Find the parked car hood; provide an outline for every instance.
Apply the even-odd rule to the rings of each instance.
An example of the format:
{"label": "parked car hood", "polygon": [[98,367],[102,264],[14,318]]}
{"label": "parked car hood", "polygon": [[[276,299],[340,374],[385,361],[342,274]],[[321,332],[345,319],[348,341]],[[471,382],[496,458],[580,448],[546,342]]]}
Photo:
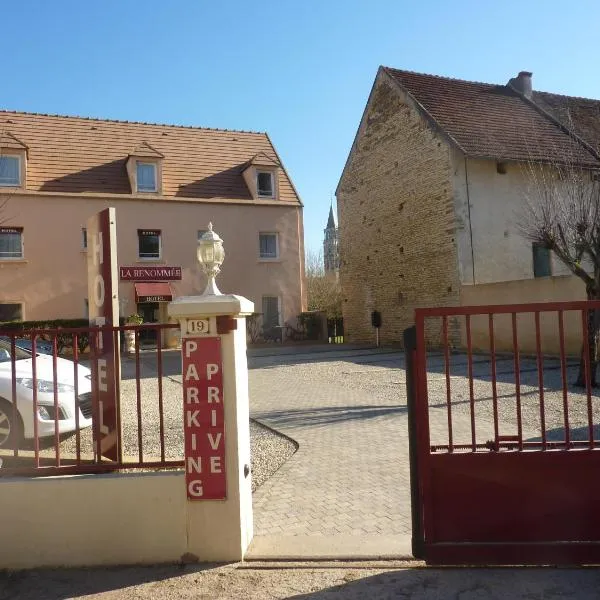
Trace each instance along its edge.
{"label": "parked car hood", "polygon": [[[57,382],[73,385],[74,381],[74,362],[58,357],[56,358]],[[44,355],[38,355],[36,358],[36,376],[38,380],[54,381],[52,356]],[[82,391],[89,390],[91,385],[91,373],[90,369],[79,363],[77,367],[78,379],[78,384]],[[33,358],[16,360],[16,377],[32,377]],[[11,361],[0,363],[0,373],[7,374],[10,378],[11,372]]]}

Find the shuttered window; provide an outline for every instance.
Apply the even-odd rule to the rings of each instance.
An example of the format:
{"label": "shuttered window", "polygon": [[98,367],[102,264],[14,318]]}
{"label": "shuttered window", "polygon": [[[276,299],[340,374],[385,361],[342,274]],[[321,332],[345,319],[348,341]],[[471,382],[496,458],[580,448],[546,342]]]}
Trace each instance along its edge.
{"label": "shuttered window", "polygon": [[262,259],[274,259],[278,258],[278,235],[275,233],[259,233],[259,257]]}
{"label": "shuttered window", "polygon": [[532,245],[533,255],[533,259],[534,277],[546,277],[552,275],[551,262],[551,250],[542,244],[535,243]]}
{"label": "shuttered window", "polygon": [[17,227],[0,227],[0,260],[4,260],[19,259],[23,258],[23,242],[22,240],[23,228]]}
{"label": "shuttered window", "polygon": [[280,325],[279,304],[279,298],[272,296],[262,296],[263,329],[268,329]]}

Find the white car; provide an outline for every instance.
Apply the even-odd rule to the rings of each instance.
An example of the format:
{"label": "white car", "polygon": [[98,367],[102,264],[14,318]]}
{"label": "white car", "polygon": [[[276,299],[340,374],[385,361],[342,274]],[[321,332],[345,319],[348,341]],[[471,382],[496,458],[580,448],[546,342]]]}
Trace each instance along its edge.
{"label": "white car", "polygon": [[[10,342],[0,339],[0,448],[12,448],[23,438],[30,439],[34,437],[33,392],[33,358],[31,353],[18,347],[15,348],[17,416],[15,420],[12,401],[12,367]],[[55,432],[55,419],[53,357],[39,353],[36,357],[37,409],[36,419],[39,437],[53,436]],[[57,357],[56,361],[59,434],[76,431],[74,372],[74,362]],[[77,367],[78,392],[80,404],[79,427],[83,429],[92,425],[91,380],[91,370],[79,363]]]}

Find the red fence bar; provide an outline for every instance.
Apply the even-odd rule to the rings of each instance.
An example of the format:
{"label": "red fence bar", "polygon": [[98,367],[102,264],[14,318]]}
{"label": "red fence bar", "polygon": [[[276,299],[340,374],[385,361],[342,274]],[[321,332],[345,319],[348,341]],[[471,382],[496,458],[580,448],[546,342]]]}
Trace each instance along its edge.
{"label": "red fence bar", "polygon": [[587,399],[588,421],[589,447],[594,448],[594,434],[593,419],[591,395],[592,395],[591,384],[591,375],[590,354],[589,337],[588,333],[589,323],[589,318],[590,314],[587,308],[581,311],[582,319],[583,345],[584,363],[584,373]]}
{"label": "red fence bar", "polygon": [[564,338],[564,324],[563,311],[559,309],[558,314],[559,333],[560,353],[561,377],[562,386],[564,422],[565,436],[565,442],[568,448],[570,440],[569,410],[568,407],[568,387],[566,367],[565,347]]}
{"label": "red fence bar", "polygon": [[519,450],[523,449],[522,413],[521,400],[520,360],[520,355],[518,342],[517,319],[517,314],[512,312],[512,331],[513,349],[514,361],[515,383],[516,404],[517,422],[517,429],[519,441]]}
{"label": "red fence bar", "polygon": [[158,387],[159,417],[159,428],[161,456],[161,461],[165,461],[165,451],[164,428],[163,399],[163,381],[162,346],[161,339],[162,333],[159,328],[157,331],[158,344],[157,351],[157,365]]}
{"label": "red fence bar", "polygon": [[142,429],[143,425],[142,420],[141,394],[140,377],[139,334],[139,330],[136,330],[135,335],[135,361],[136,383],[136,397],[137,417],[138,439],[138,458],[140,463],[143,463],[143,450]]}
{"label": "red fence bar", "polygon": [[442,317],[443,331],[444,355],[445,370],[446,390],[447,415],[448,429],[449,452],[453,452],[453,436],[452,419],[451,396],[450,367],[448,335],[448,330],[447,317]]}
{"label": "red fence bar", "polygon": [[56,466],[60,467],[60,453],[59,420],[58,388],[57,365],[57,339],[54,335],[52,346],[52,355],[53,383],[54,381],[53,390],[54,420],[54,445]]}
{"label": "red fence bar", "polygon": [[90,331],[91,368],[93,384],[92,387],[93,402],[92,425],[92,433],[95,446],[95,459],[99,464],[102,460],[101,443],[100,429],[99,431],[100,419],[98,390],[96,385],[98,381],[98,363],[96,359],[96,354],[98,347],[98,329],[96,328]]}
{"label": "red fence bar", "polygon": [[466,326],[467,348],[468,379],[469,391],[470,413],[472,451],[476,452],[476,434],[475,409],[473,379],[473,366],[472,347],[471,328],[470,315],[466,315]]}
{"label": "red fence bar", "polygon": [[78,338],[77,333],[74,333],[72,339],[73,364],[74,374],[74,390],[75,412],[76,442],[76,456],[77,464],[80,464],[81,460],[81,443],[80,420],[80,406],[79,393],[78,370],[79,355]]}
{"label": "red fence bar", "polygon": [[540,317],[539,311],[535,311],[535,318],[536,344],[536,352],[538,376],[539,402],[542,447],[545,451],[546,447],[546,436],[545,413],[544,383],[543,364],[543,358],[541,348]]}
{"label": "red fence bar", "polygon": [[[115,409],[116,407],[116,420],[118,435],[122,438],[121,405],[120,406],[121,390],[120,386],[121,384],[121,364],[119,359],[119,364],[117,365],[118,375],[116,379],[116,397],[117,399]],[[120,336],[124,336],[125,332],[119,328],[113,328],[113,348],[115,349],[120,348]],[[123,445],[122,439],[118,445],[118,462],[123,462]]]}
{"label": "red fence bar", "polygon": [[31,338],[32,358],[32,381],[33,403],[33,424],[34,442],[35,464],[36,468],[40,466],[39,445],[38,409],[37,386],[37,358],[36,335],[32,334]]}
{"label": "red fence bar", "polygon": [[[12,335],[10,339],[11,343],[11,366],[12,384],[11,388],[12,394],[12,405],[13,423],[18,423],[18,410],[17,403],[16,380],[16,339]],[[16,459],[19,453],[17,436],[13,436],[13,455]]]}
{"label": "red fence bar", "polygon": [[494,333],[494,326],[493,315],[491,312],[488,316],[489,320],[489,335],[491,359],[492,396],[493,404],[494,437],[497,441],[499,434],[498,411],[497,384],[496,361]]}

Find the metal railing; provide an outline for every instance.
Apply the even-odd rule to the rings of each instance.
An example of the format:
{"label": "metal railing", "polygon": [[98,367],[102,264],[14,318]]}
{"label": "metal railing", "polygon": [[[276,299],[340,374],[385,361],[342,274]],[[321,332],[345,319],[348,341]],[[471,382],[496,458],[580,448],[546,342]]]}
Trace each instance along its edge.
{"label": "metal railing", "polygon": [[[428,439],[430,451],[435,453],[568,450],[600,448],[600,399],[594,392],[596,355],[595,314],[600,308],[600,301],[569,302],[416,309],[416,392],[427,408],[427,416],[421,430]],[[567,337],[572,350],[567,352]]]}
{"label": "metal railing", "polygon": [[[164,337],[178,333],[179,327],[173,324],[148,324],[136,326],[13,330],[0,331],[0,476],[33,476],[106,472],[125,469],[163,469],[183,466],[183,438],[180,352],[163,349]],[[121,357],[117,364],[115,379],[118,432],[121,451],[117,460],[110,460],[102,456],[100,444],[102,426],[98,396],[99,375],[93,365],[97,338],[100,334],[112,336],[113,348],[121,348]],[[133,334],[132,353],[126,353],[125,340],[129,335]]]}

